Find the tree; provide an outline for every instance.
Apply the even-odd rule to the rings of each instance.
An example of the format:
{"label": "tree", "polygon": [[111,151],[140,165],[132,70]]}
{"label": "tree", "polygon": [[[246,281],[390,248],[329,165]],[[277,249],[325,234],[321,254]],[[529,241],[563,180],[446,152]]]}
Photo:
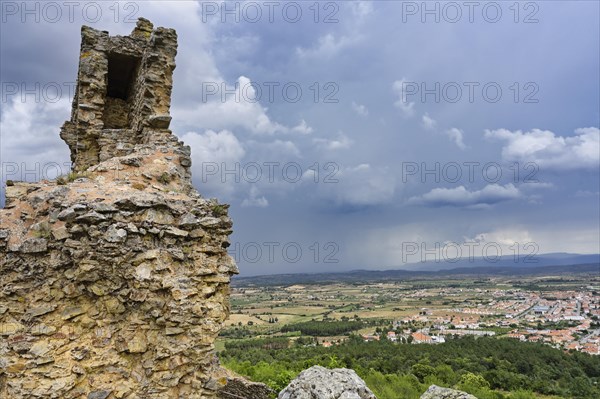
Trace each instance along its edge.
{"label": "tree", "polygon": [[459,381],[459,387],[464,390],[469,388],[473,388],[478,389],[485,388],[490,389],[490,384],[483,376],[469,372],[463,375],[462,375]]}
{"label": "tree", "polygon": [[583,398],[592,397],[594,391],[589,379],[584,377],[580,376],[575,378],[571,385],[571,391],[575,397],[579,397]]}
{"label": "tree", "polygon": [[435,375],[439,380],[448,385],[452,385],[455,383],[456,375],[451,366],[447,365],[448,364],[442,364],[444,365],[439,365],[435,367]]}
{"label": "tree", "polygon": [[417,363],[411,367],[411,371],[413,375],[415,375],[421,382],[425,382],[424,381],[427,376],[433,375],[435,374],[435,370],[432,366],[425,364],[421,363]]}
{"label": "tree", "polygon": [[344,366],[342,362],[338,359],[336,355],[332,355],[334,356],[329,356],[329,362],[327,366],[327,367],[331,369],[343,367]]}

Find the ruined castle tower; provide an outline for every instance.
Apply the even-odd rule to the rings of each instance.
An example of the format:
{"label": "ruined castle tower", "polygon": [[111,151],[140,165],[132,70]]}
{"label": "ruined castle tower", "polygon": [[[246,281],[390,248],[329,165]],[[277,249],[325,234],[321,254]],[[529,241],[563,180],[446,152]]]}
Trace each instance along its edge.
{"label": "ruined castle tower", "polygon": [[52,181],[44,180],[36,183],[12,182],[6,188],[6,206],[0,210],[0,398],[121,399],[189,399],[214,398],[223,383],[215,374],[218,363],[214,354],[214,342],[229,313],[229,284],[231,275],[238,272],[234,261],[227,253],[232,224],[227,214],[228,206],[202,198],[190,183],[191,150],[169,131],[169,109],[176,44],[175,30],[153,27],[150,22],[141,18],[130,37],[113,37],[85,26],[83,30],[77,89],[70,121],[65,123],[60,134],[70,147],[75,172]]}
{"label": "ruined castle tower", "polygon": [[141,18],[130,36],[109,36],[108,32],[96,30],[86,26],[82,27],[82,36],[77,85],[73,102],[71,121],[66,121],[61,130],[61,137],[70,147],[74,170],[82,170],[127,151],[139,143],[149,143],[169,133],[168,129],[171,119],[169,113],[172,85],[172,78],[177,50],[177,35],[173,29],[159,28],[154,30],[151,21]]}

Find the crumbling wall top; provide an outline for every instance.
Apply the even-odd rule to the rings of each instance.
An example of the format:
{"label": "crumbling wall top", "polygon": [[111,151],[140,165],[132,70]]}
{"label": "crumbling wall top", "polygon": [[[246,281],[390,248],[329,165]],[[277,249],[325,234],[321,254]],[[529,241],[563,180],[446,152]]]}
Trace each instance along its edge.
{"label": "crumbling wall top", "polygon": [[64,124],[61,130],[61,138],[69,145],[74,170],[83,170],[113,157],[126,155],[134,145],[150,143],[170,135],[169,125],[171,120],[170,111],[173,72],[177,50],[177,36],[175,30],[166,28],[155,28],[149,20],[140,18],[130,36],[111,36],[106,32],[83,26],[77,83],[72,108],[71,119]]}

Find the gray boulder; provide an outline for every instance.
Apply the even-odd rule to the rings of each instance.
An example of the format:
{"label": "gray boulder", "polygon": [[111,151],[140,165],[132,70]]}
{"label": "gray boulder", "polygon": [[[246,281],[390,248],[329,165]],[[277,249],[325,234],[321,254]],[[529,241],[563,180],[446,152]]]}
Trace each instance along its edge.
{"label": "gray boulder", "polygon": [[278,399],[312,399],[316,398],[323,399],[377,399],[365,383],[353,370],[345,369],[334,369],[330,370],[320,366],[314,366],[299,374],[299,376],[295,379],[279,394]]}
{"label": "gray boulder", "polygon": [[448,388],[445,388],[434,385],[431,385],[427,390],[419,399],[477,399],[476,397],[470,394],[460,391]]}

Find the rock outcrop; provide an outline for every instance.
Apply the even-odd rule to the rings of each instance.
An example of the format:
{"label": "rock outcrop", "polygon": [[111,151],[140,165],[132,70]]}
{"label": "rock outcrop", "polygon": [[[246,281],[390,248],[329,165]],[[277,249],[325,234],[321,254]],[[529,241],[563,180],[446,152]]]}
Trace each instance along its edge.
{"label": "rock outcrop", "polygon": [[364,382],[353,370],[345,369],[329,369],[319,366],[313,366],[299,374],[279,395],[277,399],[311,399],[315,398],[324,399],[376,399],[375,395],[369,389]]}
{"label": "rock outcrop", "polygon": [[[168,131],[171,76],[177,43],[174,30],[153,27],[143,18],[130,37],[109,37],[107,33],[84,27],[78,87],[71,119],[60,133],[71,149],[76,172],[53,181],[34,183],[15,182],[6,189],[6,207],[0,211],[0,398],[171,399],[215,398],[221,385],[212,374],[219,367],[212,346],[229,313],[229,284],[231,275],[238,272],[234,260],[226,253],[233,224],[227,214],[228,206],[204,198],[192,187],[190,179],[190,149]],[[123,54],[137,59],[128,82],[122,80]],[[117,81],[111,81],[111,62],[117,62]]]}
{"label": "rock outcrop", "polygon": [[445,388],[434,385],[431,385],[426,392],[421,395],[420,399],[477,399],[476,397],[470,394],[461,391],[448,388]]}
{"label": "rock outcrop", "polygon": [[[365,383],[353,370],[345,369],[329,369],[319,366],[314,366],[299,374],[279,395],[277,399],[376,399],[375,395],[370,390]],[[477,399],[475,396],[458,390],[431,385],[426,392],[421,395],[420,399]],[[257,399],[265,399],[269,396],[257,396]],[[241,390],[241,397],[246,398]],[[227,395],[222,398],[227,399]]]}

